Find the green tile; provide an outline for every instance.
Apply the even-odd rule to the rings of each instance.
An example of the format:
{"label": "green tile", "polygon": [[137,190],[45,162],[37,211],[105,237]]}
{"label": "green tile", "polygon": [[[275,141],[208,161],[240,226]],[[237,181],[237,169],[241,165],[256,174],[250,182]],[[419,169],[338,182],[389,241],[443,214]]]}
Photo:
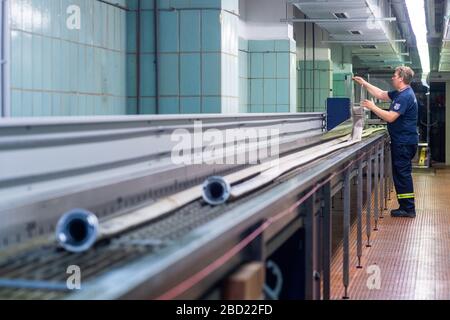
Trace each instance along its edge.
{"label": "green tile", "polygon": [[250,111],[253,113],[263,113],[264,111],[264,106],[259,104],[252,104],[250,107]]}
{"label": "green tile", "polygon": [[[191,7],[196,8],[221,8],[222,2],[221,4],[221,0],[190,0],[191,4]],[[164,0],[166,1],[168,0]]]}
{"label": "green tile", "polygon": [[277,81],[274,79],[264,79],[264,104],[272,105],[276,104],[277,92]]}
{"label": "green tile", "polygon": [[277,111],[276,105],[264,105],[264,112],[267,113],[276,113]]}
{"label": "green tile", "polygon": [[180,50],[184,52],[189,51],[200,51],[200,45],[201,41],[200,36],[201,32],[200,31],[200,11],[195,10],[195,11],[188,10],[186,11],[181,11],[180,16]]}
{"label": "green tile", "polygon": [[211,114],[221,113],[221,99],[218,97],[203,97],[202,100],[202,113]]}
{"label": "green tile", "polygon": [[127,115],[136,115],[137,113],[137,103],[136,98],[128,98],[127,101]]}
{"label": "green tile", "polygon": [[329,89],[331,86],[331,73],[328,71],[320,71],[319,76],[319,87],[325,89]]}
{"label": "green tile", "polygon": [[288,40],[275,40],[275,51],[280,52],[286,52],[290,51],[290,41]]}
{"label": "green tile", "polygon": [[298,84],[297,82],[298,88],[303,88],[305,84],[305,78],[304,80],[305,71],[303,70],[299,71],[298,72]]}
{"label": "green tile", "polygon": [[264,96],[263,95],[264,85],[264,81],[261,79],[251,79],[250,82],[250,104],[263,104],[263,100]]}
{"label": "green tile", "polygon": [[249,96],[249,87],[248,89],[249,82],[247,79],[241,78],[239,80],[239,96],[240,104],[246,105],[248,104]]}
{"label": "green tile", "polygon": [[201,113],[201,98],[199,97],[182,97],[180,100],[180,112],[183,114],[194,114]]}
{"label": "green tile", "polygon": [[159,54],[159,79],[158,77],[160,93],[162,95],[179,95],[179,59],[178,55],[174,54]]}
{"label": "green tile", "polygon": [[249,76],[249,54],[245,52],[241,51],[239,51],[239,76],[243,78],[248,78]]}
{"label": "green tile", "polygon": [[330,70],[331,68],[331,62],[328,60],[318,60],[320,61],[316,61],[315,66],[316,64],[316,69],[325,70]]}
{"label": "green tile", "polygon": [[200,67],[201,63],[200,58],[200,54],[196,53],[184,53],[180,55],[180,95],[192,95],[190,96],[200,95],[201,87],[201,83]]}
{"label": "green tile", "polygon": [[263,78],[264,74],[264,63],[263,54],[261,53],[251,53],[250,56],[250,73],[249,77],[252,78]]}
{"label": "green tile", "polygon": [[312,89],[313,85],[312,80],[313,82],[312,71],[310,70],[306,70],[305,73],[305,79],[304,88],[311,89]]}
{"label": "green tile", "polygon": [[175,97],[161,97],[159,101],[159,113],[162,114],[178,114],[180,113],[179,106],[179,98]]}
{"label": "green tile", "polygon": [[345,81],[346,74],[338,73],[334,73],[333,76],[333,80],[336,81]]}
{"label": "green tile", "polygon": [[289,104],[290,97],[289,96],[289,90],[290,90],[289,86],[290,84],[288,79],[277,79],[276,88],[277,86],[277,104]]}
{"label": "green tile", "polygon": [[290,67],[289,69],[290,63],[290,58],[289,53],[277,53],[277,78],[289,78],[290,76]]}
{"label": "green tile", "polygon": [[264,60],[263,64],[264,72],[264,78],[276,78],[276,54],[274,53],[265,53],[263,54]]}
{"label": "green tile", "polygon": [[317,70],[313,70],[311,73],[312,77],[312,88],[316,89],[320,88],[320,75],[321,71]]}
{"label": "green tile", "polygon": [[179,40],[178,13],[177,11],[160,11],[159,23],[160,27],[160,33],[159,40],[160,38],[159,48],[160,52],[175,52],[179,50],[178,44]]}
{"label": "green tile", "polygon": [[[190,8],[190,1],[182,0],[170,0],[170,1],[170,5],[172,8],[181,9],[185,9]],[[165,0],[168,1],[169,1],[169,0]]]}
{"label": "green tile", "polygon": [[273,52],[275,49],[275,41],[273,40],[249,40],[249,51],[252,52]]}
{"label": "green tile", "polygon": [[345,97],[346,92],[345,87],[345,82],[341,81],[334,81],[333,84],[333,96],[336,97]]}
{"label": "green tile", "polygon": [[[145,53],[143,52],[150,53],[155,51],[154,16],[153,11],[142,11],[141,16],[141,53]],[[163,46],[172,44],[173,49],[165,48],[163,49],[167,49],[170,51],[176,48],[172,43],[177,39],[173,39],[169,44],[162,40]],[[132,30],[131,29],[129,34],[133,34],[135,33],[130,33],[136,29],[135,25]],[[136,37],[128,36],[128,38],[134,38],[134,40],[129,41],[135,41]]]}
{"label": "green tile", "polygon": [[220,15],[220,11],[214,10],[202,10],[202,51],[206,52],[209,51],[217,52],[221,50],[221,32]]}
{"label": "green tile", "polygon": [[[141,98],[140,105],[141,113],[139,114],[156,114],[156,99],[154,98]],[[129,107],[131,108],[133,107],[132,103]],[[128,113],[129,112],[133,110],[128,109]]]}
{"label": "green tile", "polygon": [[202,53],[202,95],[219,95],[221,88],[221,55],[218,53]]}
{"label": "green tile", "polygon": [[277,105],[277,112],[283,113],[290,112],[289,105]]}
{"label": "green tile", "polygon": [[314,107],[313,106],[312,101],[313,99],[313,95],[312,90],[309,90],[305,92],[305,97],[306,99],[304,107],[306,108],[306,109]]}

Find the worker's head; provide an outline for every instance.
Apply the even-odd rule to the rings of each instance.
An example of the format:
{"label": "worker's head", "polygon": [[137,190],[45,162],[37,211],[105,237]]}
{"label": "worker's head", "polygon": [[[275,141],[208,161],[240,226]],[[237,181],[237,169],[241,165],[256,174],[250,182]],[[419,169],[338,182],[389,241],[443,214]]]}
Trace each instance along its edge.
{"label": "worker's head", "polygon": [[414,76],[414,72],[410,67],[404,66],[400,66],[395,69],[395,73],[392,77],[392,83],[395,89],[400,89],[404,87],[405,85],[409,85],[411,82]]}

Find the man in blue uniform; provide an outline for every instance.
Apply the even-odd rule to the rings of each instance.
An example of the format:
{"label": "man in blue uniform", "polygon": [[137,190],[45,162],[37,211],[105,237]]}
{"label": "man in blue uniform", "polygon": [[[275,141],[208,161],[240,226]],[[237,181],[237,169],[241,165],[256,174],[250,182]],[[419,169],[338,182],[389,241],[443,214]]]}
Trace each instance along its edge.
{"label": "man in blue uniform", "polygon": [[376,98],[383,101],[392,101],[389,111],[383,110],[375,105],[372,101],[366,100],[360,104],[369,109],[379,117],[388,123],[388,129],[391,139],[392,169],[393,179],[397,194],[399,204],[399,208],[391,211],[391,216],[396,217],[409,217],[413,218],[416,216],[414,191],[412,175],[412,166],[411,161],[417,152],[418,140],[419,139],[417,129],[418,107],[417,101],[414,92],[410,86],[414,73],[412,69],[404,66],[396,68],[392,79],[392,85],[397,90],[389,92],[385,91],[369,83],[360,77],[354,77],[353,80],[367,89],[370,94]]}

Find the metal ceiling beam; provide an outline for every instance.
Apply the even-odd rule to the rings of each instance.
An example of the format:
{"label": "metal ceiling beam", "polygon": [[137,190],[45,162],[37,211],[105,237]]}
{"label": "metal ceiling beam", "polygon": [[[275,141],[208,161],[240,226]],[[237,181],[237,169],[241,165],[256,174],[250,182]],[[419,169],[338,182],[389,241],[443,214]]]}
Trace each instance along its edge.
{"label": "metal ceiling beam", "polygon": [[297,23],[350,23],[363,22],[372,21],[370,22],[379,21],[383,21],[392,22],[396,21],[396,17],[390,17],[386,18],[359,18],[337,19],[315,19],[311,18],[307,19],[299,18],[295,18],[281,19],[280,22]]}
{"label": "metal ceiling beam", "polygon": [[407,41],[404,39],[397,39],[393,40],[323,40],[322,43],[341,44],[357,44],[355,45],[364,44],[388,44],[392,42],[394,42],[403,43]]}
{"label": "metal ceiling beam", "polygon": [[388,55],[394,56],[398,56],[396,55],[403,56],[408,56],[411,54],[407,53],[398,53],[400,54],[393,53],[389,54],[383,53],[366,53],[362,52],[364,53],[355,53],[355,55],[360,56],[379,56],[383,55],[384,56],[390,56]]}
{"label": "metal ceiling beam", "polygon": [[361,7],[361,3],[357,2],[334,1],[322,2],[317,1],[317,2],[312,1],[310,2],[302,2],[299,0],[288,0],[288,3],[294,4],[294,5],[302,7],[309,6],[317,7],[322,6],[337,6],[341,8],[344,7],[354,7],[358,8]]}

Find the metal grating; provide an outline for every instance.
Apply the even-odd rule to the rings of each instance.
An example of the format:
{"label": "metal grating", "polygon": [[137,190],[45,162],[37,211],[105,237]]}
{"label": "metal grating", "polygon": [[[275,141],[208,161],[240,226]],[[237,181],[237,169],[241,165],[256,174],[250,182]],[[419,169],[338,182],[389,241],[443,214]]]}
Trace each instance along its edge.
{"label": "metal grating", "polygon": [[[109,241],[101,242],[88,252],[79,254],[72,254],[59,249],[51,245],[39,247],[10,258],[5,261],[0,261],[0,279],[14,279],[38,281],[47,281],[51,283],[65,284],[67,277],[66,270],[69,265],[78,265],[82,271],[82,281],[86,282],[108,271],[125,265],[145,255],[155,254],[180,239],[199,226],[203,225],[251,198],[256,197],[271,188],[314,166],[315,162],[293,171],[281,177],[271,184],[237,201],[221,206],[213,207],[206,205],[200,200],[192,203],[166,216],[162,219],[151,224],[131,231]],[[0,288],[0,299],[62,299],[71,293],[68,291],[41,290],[14,288]]]}
{"label": "metal grating", "polygon": [[[65,284],[67,277],[66,270],[69,265],[78,265],[82,271],[82,281],[85,283],[107,272],[125,265],[142,257],[158,253],[163,249],[179,241],[190,232],[199,226],[203,225],[248,200],[255,197],[281,183],[304,171],[310,170],[317,165],[318,160],[283,176],[273,183],[247,196],[223,206],[211,207],[199,200],[188,205],[149,224],[128,232],[118,237],[99,243],[90,251],[80,254],[71,254],[58,249],[52,245],[47,245],[35,248],[12,257],[0,261],[0,279],[14,279],[34,281],[47,281],[51,283]],[[0,299],[62,299],[70,295],[69,291],[0,288]],[[341,151],[337,151],[326,158],[332,158]]]}
{"label": "metal grating", "polygon": [[[71,254],[58,249],[54,246],[48,245],[22,254],[0,263],[0,278],[9,279],[23,279],[41,281],[48,281],[54,283],[65,283],[67,277],[66,270],[69,265],[78,265],[82,271],[83,281],[88,281],[104,272],[126,264],[145,254],[155,253],[185,235],[190,231],[223,213],[225,208],[204,206],[200,200],[189,205],[161,220],[123,235],[110,241],[105,241],[86,253],[78,254]],[[63,298],[69,292],[62,292],[22,289],[0,289],[0,299],[48,299]]]}

